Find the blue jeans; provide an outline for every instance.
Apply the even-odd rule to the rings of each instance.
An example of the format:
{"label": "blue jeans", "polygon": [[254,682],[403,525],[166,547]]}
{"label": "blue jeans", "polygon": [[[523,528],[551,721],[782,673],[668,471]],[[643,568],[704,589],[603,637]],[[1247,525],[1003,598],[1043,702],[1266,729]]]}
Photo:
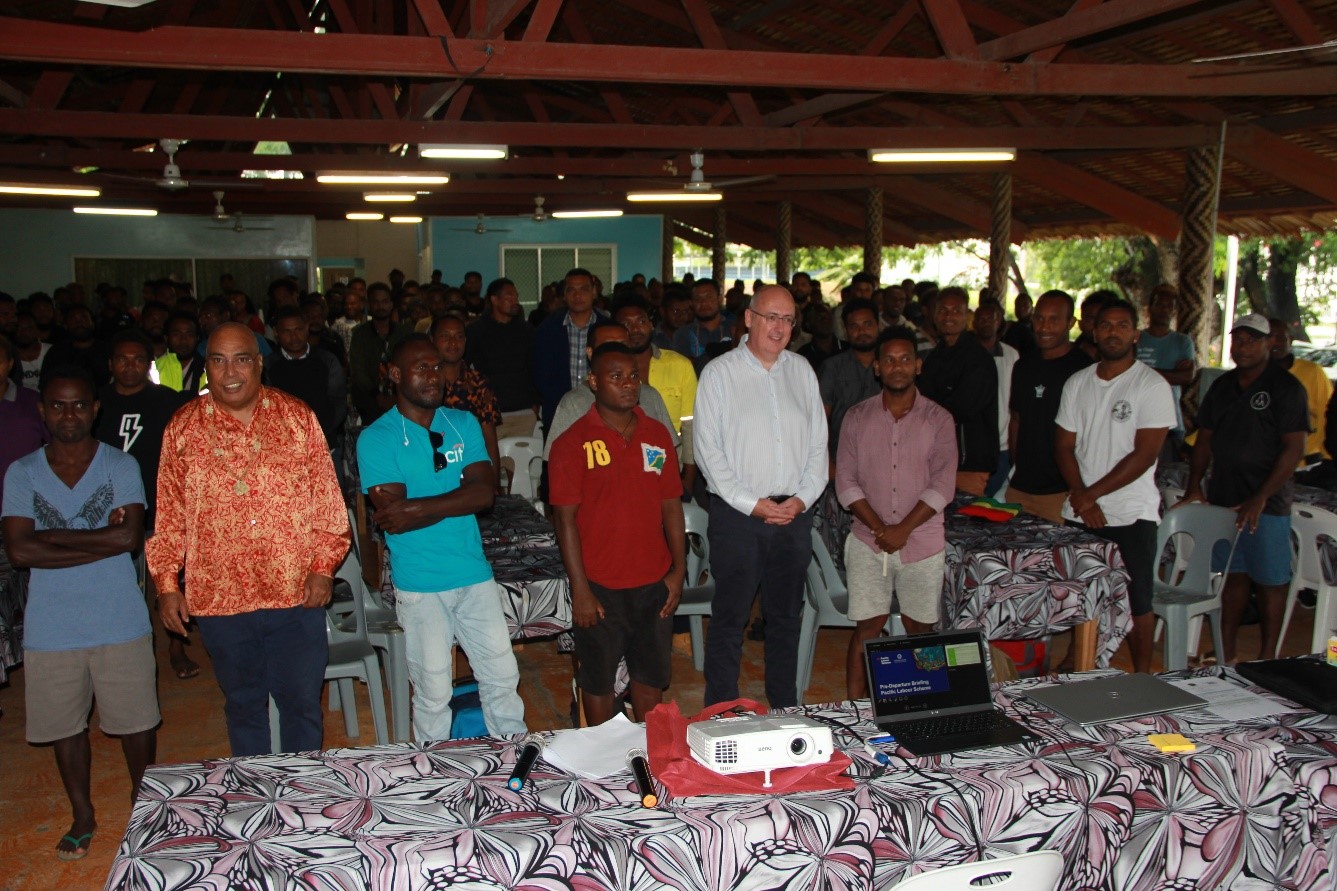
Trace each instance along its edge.
{"label": "blue jeans", "polygon": [[404,629],[408,669],[413,688],[413,736],[420,742],[450,739],[452,713],[449,704],[454,688],[452,643],[458,642],[467,655],[479,688],[479,697],[488,733],[494,736],[525,734],[524,704],[517,691],[520,676],[495,582],[491,579],[469,586],[432,593],[410,592],[395,588],[396,608],[399,623]]}
{"label": "blue jeans", "polygon": [[281,747],[287,752],[316,751],[323,747],[323,719],[321,696],[328,653],[325,610],[300,607],[265,609],[225,616],[195,616],[196,622],[214,667],[216,678],[225,696],[225,714],[233,757],[271,753],[268,704],[271,695],[279,710]]}

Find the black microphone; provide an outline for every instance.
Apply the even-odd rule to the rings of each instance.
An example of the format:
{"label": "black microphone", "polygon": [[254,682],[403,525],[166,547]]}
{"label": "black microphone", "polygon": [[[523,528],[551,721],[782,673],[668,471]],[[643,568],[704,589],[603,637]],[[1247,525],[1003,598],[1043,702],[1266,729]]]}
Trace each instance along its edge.
{"label": "black microphone", "polygon": [[642,805],[648,808],[656,807],[658,801],[652,776],[649,769],[647,752],[643,749],[636,748],[628,751],[626,758],[627,766],[633,771]]}
{"label": "black microphone", "polygon": [[514,768],[507,782],[508,787],[514,791],[520,791],[524,785],[534,764],[541,754],[545,745],[544,737],[538,734],[529,734],[522,742],[522,747]]}

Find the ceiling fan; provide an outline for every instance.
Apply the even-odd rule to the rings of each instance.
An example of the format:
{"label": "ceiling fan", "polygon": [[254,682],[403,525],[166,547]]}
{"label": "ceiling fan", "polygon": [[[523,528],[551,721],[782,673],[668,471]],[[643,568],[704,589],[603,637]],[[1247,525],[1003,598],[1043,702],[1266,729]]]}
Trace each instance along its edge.
{"label": "ceiling fan", "polygon": [[244,226],[242,212],[238,211],[229,213],[225,209],[223,203],[224,191],[216,190],[212,192],[215,201],[215,206],[209,219],[216,225],[210,227],[217,230],[228,230],[238,233],[250,231],[273,231],[273,226]]}
{"label": "ceiling fan", "polygon": [[[708,192],[725,188],[740,186],[776,179],[774,175],[761,175],[714,181],[706,180],[704,172],[705,155],[703,151],[697,150],[688,155],[692,168],[688,180],[684,183],[678,180],[672,180],[667,184],[680,185],[685,192]],[[665,170],[674,176],[679,172],[675,162],[669,161],[665,163]]]}
{"label": "ceiling fan", "polygon": [[536,195],[534,199],[535,203],[534,209],[529,216],[532,221],[536,223],[545,223],[549,219],[549,215],[544,208],[545,198],[543,195]]}
{"label": "ceiling fan", "polygon": [[482,235],[491,232],[509,232],[509,229],[500,229],[490,228],[486,225],[485,214],[479,213],[477,216],[477,222],[475,226],[471,227],[452,227],[452,231],[457,231],[472,232],[478,235]]}
{"label": "ceiling fan", "polygon": [[181,191],[192,186],[208,188],[226,187],[230,189],[241,188],[259,188],[261,184],[245,181],[239,177],[234,179],[185,178],[180,167],[175,163],[175,154],[185,144],[184,140],[163,138],[158,141],[158,145],[168,158],[159,177],[145,177],[111,173],[103,173],[107,178],[140,183],[150,183],[160,188],[170,191]]}

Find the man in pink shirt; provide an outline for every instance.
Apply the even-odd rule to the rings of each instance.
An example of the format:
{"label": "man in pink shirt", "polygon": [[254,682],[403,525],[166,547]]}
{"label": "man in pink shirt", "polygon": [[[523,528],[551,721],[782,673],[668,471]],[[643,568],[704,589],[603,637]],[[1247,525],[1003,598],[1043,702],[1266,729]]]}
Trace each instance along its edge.
{"label": "man in pink shirt", "polygon": [[875,366],[882,392],[851,407],[844,419],[836,463],[835,490],[840,503],[854,514],[853,528],[844,548],[849,594],[848,617],[857,623],[847,652],[847,690],[850,700],[868,697],[863,657],[863,642],[879,635],[889,616],[893,593],[898,597],[903,624],[910,633],[930,630],[939,618],[944,569],[945,532],[942,512],[954,496],[957,455],[952,414],[917,391],[915,381],[920,369],[915,332],[903,327],[890,327],[879,334]]}

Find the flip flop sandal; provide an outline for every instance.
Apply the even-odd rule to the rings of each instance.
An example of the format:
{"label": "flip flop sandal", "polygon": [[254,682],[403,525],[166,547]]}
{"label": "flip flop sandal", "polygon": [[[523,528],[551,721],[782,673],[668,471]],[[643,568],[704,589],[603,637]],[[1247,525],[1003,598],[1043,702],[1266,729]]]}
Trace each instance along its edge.
{"label": "flip flop sandal", "polygon": [[63,861],[74,861],[83,859],[87,856],[94,832],[89,832],[80,836],[64,835],[60,841],[68,841],[75,846],[73,850],[67,851],[57,849],[57,857]]}
{"label": "flip flop sandal", "polygon": [[172,662],[172,669],[176,677],[183,680],[193,678],[200,674],[200,667],[186,656],[183,660],[177,660]]}

